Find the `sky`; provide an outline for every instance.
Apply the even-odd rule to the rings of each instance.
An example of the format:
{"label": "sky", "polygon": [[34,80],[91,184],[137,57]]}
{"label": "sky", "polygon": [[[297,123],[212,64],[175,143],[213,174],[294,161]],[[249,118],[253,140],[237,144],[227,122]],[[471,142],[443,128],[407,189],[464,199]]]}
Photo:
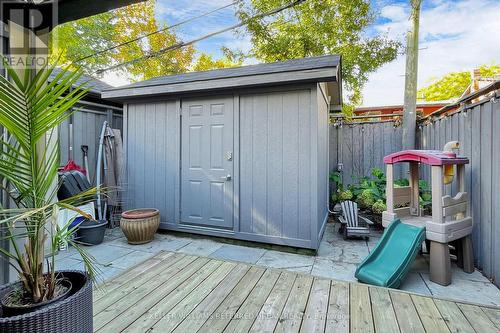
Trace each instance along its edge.
{"label": "sky", "polygon": [[[469,70],[483,64],[500,63],[500,44],[497,40],[500,36],[500,0],[423,0],[420,20],[418,84],[419,88],[429,84],[432,80],[449,72]],[[397,59],[383,66],[375,72],[369,75],[369,80],[363,91],[363,106],[369,106],[403,104],[405,56],[400,55]],[[406,33],[410,23],[409,18],[410,9],[409,1],[389,0],[371,0],[373,8],[378,15],[377,19],[365,32],[367,36],[383,34],[404,44]],[[156,13],[157,20],[171,25],[184,20],[223,6],[232,2],[231,0],[157,0]],[[203,18],[178,27],[174,30],[181,40],[189,40],[237,23],[234,6],[216,12]],[[195,44],[196,49],[217,57],[221,56],[221,46],[248,51],[251,46],[249,37],[241,33],[228,32]],[[127,78],[108,73],[103,80],[115,86],[127,83]],[[245,64],[256,63],[255,59],[248,59]]]}

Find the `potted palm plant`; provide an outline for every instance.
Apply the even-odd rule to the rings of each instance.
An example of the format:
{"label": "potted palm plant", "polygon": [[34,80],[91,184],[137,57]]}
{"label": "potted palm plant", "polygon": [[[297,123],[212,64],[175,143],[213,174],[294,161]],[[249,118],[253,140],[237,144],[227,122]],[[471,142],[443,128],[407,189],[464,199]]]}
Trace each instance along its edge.
{"label": "potted palm plant", "polygon": [[[48,83],[48,79],[54,67],[44,67],[35,74],[28,68],[20,75],[4,61],[10,81],[0,75],[0,124],[9,135],[0,140],[0,177],[8,181],[9,187],[0,189],[15,206],[8,209],[0,206],[0,222],[8,234],[3,236],[9,239],[11,251],[0,249],[3,255],[9,259],[11,266],[18,272],[18,281],[0,287],[0,332],[92,332],[92,282],[95,276],[93,260],[78,244],[72,243],[71,237],[77,227],[69,227],[72,221],[67,221],[66,225],[60,226],[58,222],[58,213],[61,208],[74,210],[87,217],[85,213],[74,206],[88,200],[94,200],[95,188],[73,197],[57,202],[57,171],[59,164],[59,148],[56,138],[58,125],[70,115],[72,108],[86,93],[85,83],[74,87],[81,76],[81,71],[72,72],[64,70]],[[80,252],[86,267],[86,272],[57,270],[54,256],[62,242],[69,242]]]}

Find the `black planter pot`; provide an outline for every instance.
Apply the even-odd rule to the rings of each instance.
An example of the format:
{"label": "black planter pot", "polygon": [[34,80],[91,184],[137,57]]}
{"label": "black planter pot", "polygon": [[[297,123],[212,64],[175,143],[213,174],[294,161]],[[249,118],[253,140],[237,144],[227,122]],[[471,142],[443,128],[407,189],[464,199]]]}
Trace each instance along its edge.
{"label": "black planter pot", "polygon": [[[64,333],[68,332],[81,333],[91,333],[93,329],[92,304],[92,284],[86,273],[79,271],[58,271],[71,282],[72,287],[66,298],[57,300],[34,311],[16,316],[6,317],[0,308],[0,333],[17,333],[26,332],[49,333]],[[0,286],[0,299],[7,295],[18,282],[14,282],[6,285]]]}
{"label": "black planter pot", "polygon": [[[72,288],[72,283],[68,280],[64,280],[60,283],[68,289],[64,293],[50,300],[43,302],[27,306],[16,306],[4,304],[2,296],[1,301],[2,313],[4,317],[8,317],[20,315],[38,310],[58,301],[62,301],[69,296]],[[13,287],[20,288],[21,286],[21,282],[17,282]]]}
{"label": "black planter pot", "polygon": [[76,241],[85,245],[97,245],[102,243],[104,238],[106,227],[108,223],[106,220],[93,221],[89,220],[84,220],[79,226],[76,235],[77,236]]}

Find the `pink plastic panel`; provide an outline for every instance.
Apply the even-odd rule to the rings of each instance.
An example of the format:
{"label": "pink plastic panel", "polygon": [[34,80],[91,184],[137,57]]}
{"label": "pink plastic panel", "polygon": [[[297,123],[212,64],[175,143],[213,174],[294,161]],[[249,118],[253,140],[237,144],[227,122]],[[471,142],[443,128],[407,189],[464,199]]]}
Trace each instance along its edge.
{"label": "pink plastic panel", "polygon": [[469,162],[468,158],[458,156],[454,153],[440,151],[434,150],[404,150],[388,155],[384,157],[384,164],[392,164],[400,162],[410,162],[414,161],[429,165],[437,165],[460,164],[468,164]]}

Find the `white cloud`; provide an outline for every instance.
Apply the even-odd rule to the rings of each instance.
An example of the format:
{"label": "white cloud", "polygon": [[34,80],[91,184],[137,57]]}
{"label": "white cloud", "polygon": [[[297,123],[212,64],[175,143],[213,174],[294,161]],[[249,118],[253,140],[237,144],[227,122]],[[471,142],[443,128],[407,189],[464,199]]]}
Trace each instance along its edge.
{"label": "white cloud", "polygon": [[101,80],[115,87],[122,86],[130,83],[130,81],[127,76],[119,72],[106,72]]}
{"label": "white cloud", "polygon": [[[500,22],[498,14],[500,13],[500,1],[481,0],[467,1],[435,1],[433,7],[423,9],[421,13],[418,84],[421,88],[432,78],[454,71],[468,70],[485,63],[500,62],[500,43],[498,43],[498,31],[500,31]],[[402,104],[403,100],[405,57],[401,56],[391,63],[387,64],[371,75],[369,81],[364,90],[364,105],[375,105]],[[386,32],[393,38],[403,40],[409,23],[408,16],[409,9],[391,5],[381,9],[381,14],[391,22],[378,25],[376,29],[381,32]]]}
{"label": "white cloud", "polygon": [[392,21],[400,21],[408,18],[407,8],[405,6],[395,5],[387,5],[382,8],[380,12],[380,17],[388,19]]}

